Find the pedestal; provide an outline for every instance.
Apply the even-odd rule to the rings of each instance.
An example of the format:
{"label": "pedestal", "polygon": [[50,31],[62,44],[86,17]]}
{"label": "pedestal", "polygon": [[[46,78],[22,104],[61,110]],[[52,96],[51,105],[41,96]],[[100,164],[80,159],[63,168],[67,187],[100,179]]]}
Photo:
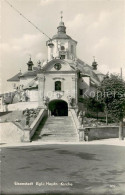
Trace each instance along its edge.
{"label": "pedestal", "polygon": [[83,129],[84,128],[80,129],[79,130],[79,141],[85,141],[85,133]]}
{"label": "pedestal", "polygon": [[30,127],[28,126],[27,125],[24,129],[23,142],[30,142]]}

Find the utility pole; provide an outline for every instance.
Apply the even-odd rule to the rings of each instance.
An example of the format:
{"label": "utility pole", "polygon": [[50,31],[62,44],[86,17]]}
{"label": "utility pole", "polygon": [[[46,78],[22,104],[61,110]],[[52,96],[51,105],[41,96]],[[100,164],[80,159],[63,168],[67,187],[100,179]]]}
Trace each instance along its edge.
{"label": "utility pole", "polygon": [[121,80],[122,78],[122,67],[120,72]]}

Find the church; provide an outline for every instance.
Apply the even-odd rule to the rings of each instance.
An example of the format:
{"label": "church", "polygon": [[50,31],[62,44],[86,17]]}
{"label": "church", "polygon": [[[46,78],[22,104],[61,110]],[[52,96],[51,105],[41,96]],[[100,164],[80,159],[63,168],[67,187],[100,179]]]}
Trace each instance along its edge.
{"label": "church", "polygon": [[[27,64],[27,71],[23,73],[19,72],[11,78],[6,81],[12,82],[14,88],[14,92],[10,103],[15,104],[19,102],[38,102],[38,107],[43,108],[48,108],[50,116],[68,116],[68,110],[71,108],[76,109],[80,109],[81,105],[79,101],[80,98],[84,98],[88,96],[91,96],[91,92],[95,90],[97,86],[99,86],[105,75],[97,70],[98,65],[94,58],[92,65],[87,64],[78,58],[76,53],[77,49],[77,41],[73,39],[68,35],[66,33],[66,28],[61,16],[61,20],[57,28],[57,33],[50,39],[46,43],[48,50],[48,56],[47,60],[42,63],[39,60],[36,66],[35,66],[30,58]],[[5,102],[8,100],[5,98]]]}

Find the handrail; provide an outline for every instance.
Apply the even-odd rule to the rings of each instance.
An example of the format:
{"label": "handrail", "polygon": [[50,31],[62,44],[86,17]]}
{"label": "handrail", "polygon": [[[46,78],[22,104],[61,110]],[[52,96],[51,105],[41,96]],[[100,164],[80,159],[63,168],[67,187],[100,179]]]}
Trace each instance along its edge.
{"label": "handrail", "polygon": [[75,109],[70,109],[71,115],[72,118],[76,129],[79,134],[79,122],[76,114],[74,110]]}

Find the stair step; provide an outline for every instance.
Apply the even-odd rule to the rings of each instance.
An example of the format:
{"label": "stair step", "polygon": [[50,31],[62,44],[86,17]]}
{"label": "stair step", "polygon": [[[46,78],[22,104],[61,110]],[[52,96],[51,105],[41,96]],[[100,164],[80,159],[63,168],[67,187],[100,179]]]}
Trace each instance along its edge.
{"label": "stair step", "polygon": [[71,117],[69,116],[64,116],[62,117],[49,117],[45,123],[42,129],[41,128],[41,133],[38,135],[42,138],[38,140],[40,141],[44,141],[49,142],[49,141],[53,142],[57,141],[62,142],[74,142],[78,141],[78,136],[75,128]]}

